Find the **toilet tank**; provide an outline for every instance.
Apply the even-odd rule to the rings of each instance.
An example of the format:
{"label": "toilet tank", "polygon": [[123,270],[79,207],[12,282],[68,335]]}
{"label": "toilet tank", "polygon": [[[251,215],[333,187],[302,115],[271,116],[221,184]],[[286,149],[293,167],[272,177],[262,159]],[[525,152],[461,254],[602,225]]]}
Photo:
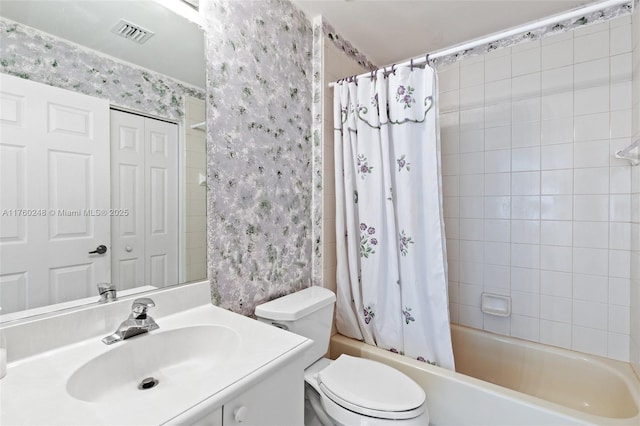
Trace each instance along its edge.
{"label": "toilet tank", "polygon": [[330,290],[317,286],[313,286],[294,293],[289,294],[257,306],[255,310],[255,314],[258,320],[295,333],[313,340],[314,344],[305,355],[305,368],[324,356],[328,349],[333,315],[334,303],[336,299],[335,294]]}

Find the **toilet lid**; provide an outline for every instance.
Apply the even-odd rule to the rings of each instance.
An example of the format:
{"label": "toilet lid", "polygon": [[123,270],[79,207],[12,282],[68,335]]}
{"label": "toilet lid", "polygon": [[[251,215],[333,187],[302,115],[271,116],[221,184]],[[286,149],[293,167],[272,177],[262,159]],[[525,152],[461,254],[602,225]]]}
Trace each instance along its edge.
{"label": "toilet lid", "polygon": [[407,376],[395,369],[381,363],[366,359],[342,355],[318,374],[318,382],[325,395],[339,405],[356,412],[374,417],[396,419],[416,417],[424,411],[425,394],[422,388]]}

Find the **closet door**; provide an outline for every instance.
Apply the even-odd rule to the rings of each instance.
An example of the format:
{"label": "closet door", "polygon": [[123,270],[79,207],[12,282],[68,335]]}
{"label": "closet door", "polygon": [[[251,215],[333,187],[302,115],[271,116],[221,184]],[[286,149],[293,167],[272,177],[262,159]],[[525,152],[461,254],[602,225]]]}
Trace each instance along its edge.
{"label": "closet door", "polygon": [[[6,313],[97,295],[96,283],[110,281],[110,219],[108,213],[110,207],[109,130],[109,105],[107,101],[0,73],[0,304]],[[97,247],[103,245],[106,249],[95,252]]]}
{"label": "closet door", "polygon": [[112,233],[114,242],[113,261],[113,281],[120,290],[143,285],[162,287],[178,283],[178,125],[120,111],[111,110],[112,150],[112,204],[116,211],[126,211],[126,215],[112,217]]}

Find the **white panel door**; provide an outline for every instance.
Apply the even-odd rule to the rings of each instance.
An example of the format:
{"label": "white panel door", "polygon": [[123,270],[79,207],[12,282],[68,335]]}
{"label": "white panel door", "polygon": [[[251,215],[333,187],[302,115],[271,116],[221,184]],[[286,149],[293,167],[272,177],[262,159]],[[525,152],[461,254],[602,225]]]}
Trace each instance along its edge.
{"label": "white panel door", "polygon": [[[96,295],[96,283],[110,281],[110,219],[108,215],[110,206],[109,149],[109,103],[103,100],[6,75],[0,74],[0,303],[5,313]],[[100,245],[108,247],[105,254],[88,254]]]}
{"label": "white panel door", "polygon": [[146,223],[146,250],[147,262],[146,275],[148,284],[161,287],[178,283],[178,125],[151,119],[145,119],[145,145],[146,149],[145,162]]}
{"label": "white panel door", "polygon": [[112,151],[112,206],[117,210],[127,210],[129,215],[112,217],[112,228],[114,244],[112,261],[113,281],[121,289],[144,285],[152,285],[160,287],[177,283],[178,278],[178,128],[175,124],[114,110],[111,114]]}
{"label": "white panel door", "polygon": [[111,168],[112,206],[117,210],[126,210],[126,215],[112,216],[112,282],[116,284],[118,290],[128,289],[145,284],[145,225],[144,170],[145,146],[144,117],[113,110],[111,110],[111,151],[112,163]]}

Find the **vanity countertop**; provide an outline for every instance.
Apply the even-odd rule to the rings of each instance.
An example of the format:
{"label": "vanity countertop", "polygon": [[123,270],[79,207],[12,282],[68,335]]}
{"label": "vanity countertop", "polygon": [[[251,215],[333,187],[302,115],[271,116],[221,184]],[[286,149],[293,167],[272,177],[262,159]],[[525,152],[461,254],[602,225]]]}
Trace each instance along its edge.
{"label": "vanity countertop", "polygon": [[[310,340],[208,304],[162,317],[155,317],[160,329],[107,346],[99,338],[94,337],[19,359],[9,364],[7,376],[0,381],[0,425],[50,424],[134,424],[138,425],[166,423],[208,399],[207,406],[221,405],[244,388],[297,358],[312,344]],[[225,338],[219,345],[218,363],[222,366],[203,374],[189,376],[190,367],[188,362],[178,366],[181,372],[161,381],[156,388],[143,391],[134,390],[128,398],[129,388],[119,398],[117,394],[106,398],[84,398],[69,380],[86,363],[102,356],[107,352],[135,344],[138,348],[151,338],[163,341],[155,335],[170,331],[205,326],[220,326],[234,331],[233,348],[229,349]],[[129,365],[112,366],[106,363],[107,369],[129,369]],[[208,342],[208,350],[214,352],[218,349],[216,342]],[[126,371],[111,371],[113,375],[127,375]],[[24,339],[38,339],[37,335],[25,335]],[[158,350],[158,344],[150,345],[150,350]],[[191,345],[187,339],[185,346]]]}

